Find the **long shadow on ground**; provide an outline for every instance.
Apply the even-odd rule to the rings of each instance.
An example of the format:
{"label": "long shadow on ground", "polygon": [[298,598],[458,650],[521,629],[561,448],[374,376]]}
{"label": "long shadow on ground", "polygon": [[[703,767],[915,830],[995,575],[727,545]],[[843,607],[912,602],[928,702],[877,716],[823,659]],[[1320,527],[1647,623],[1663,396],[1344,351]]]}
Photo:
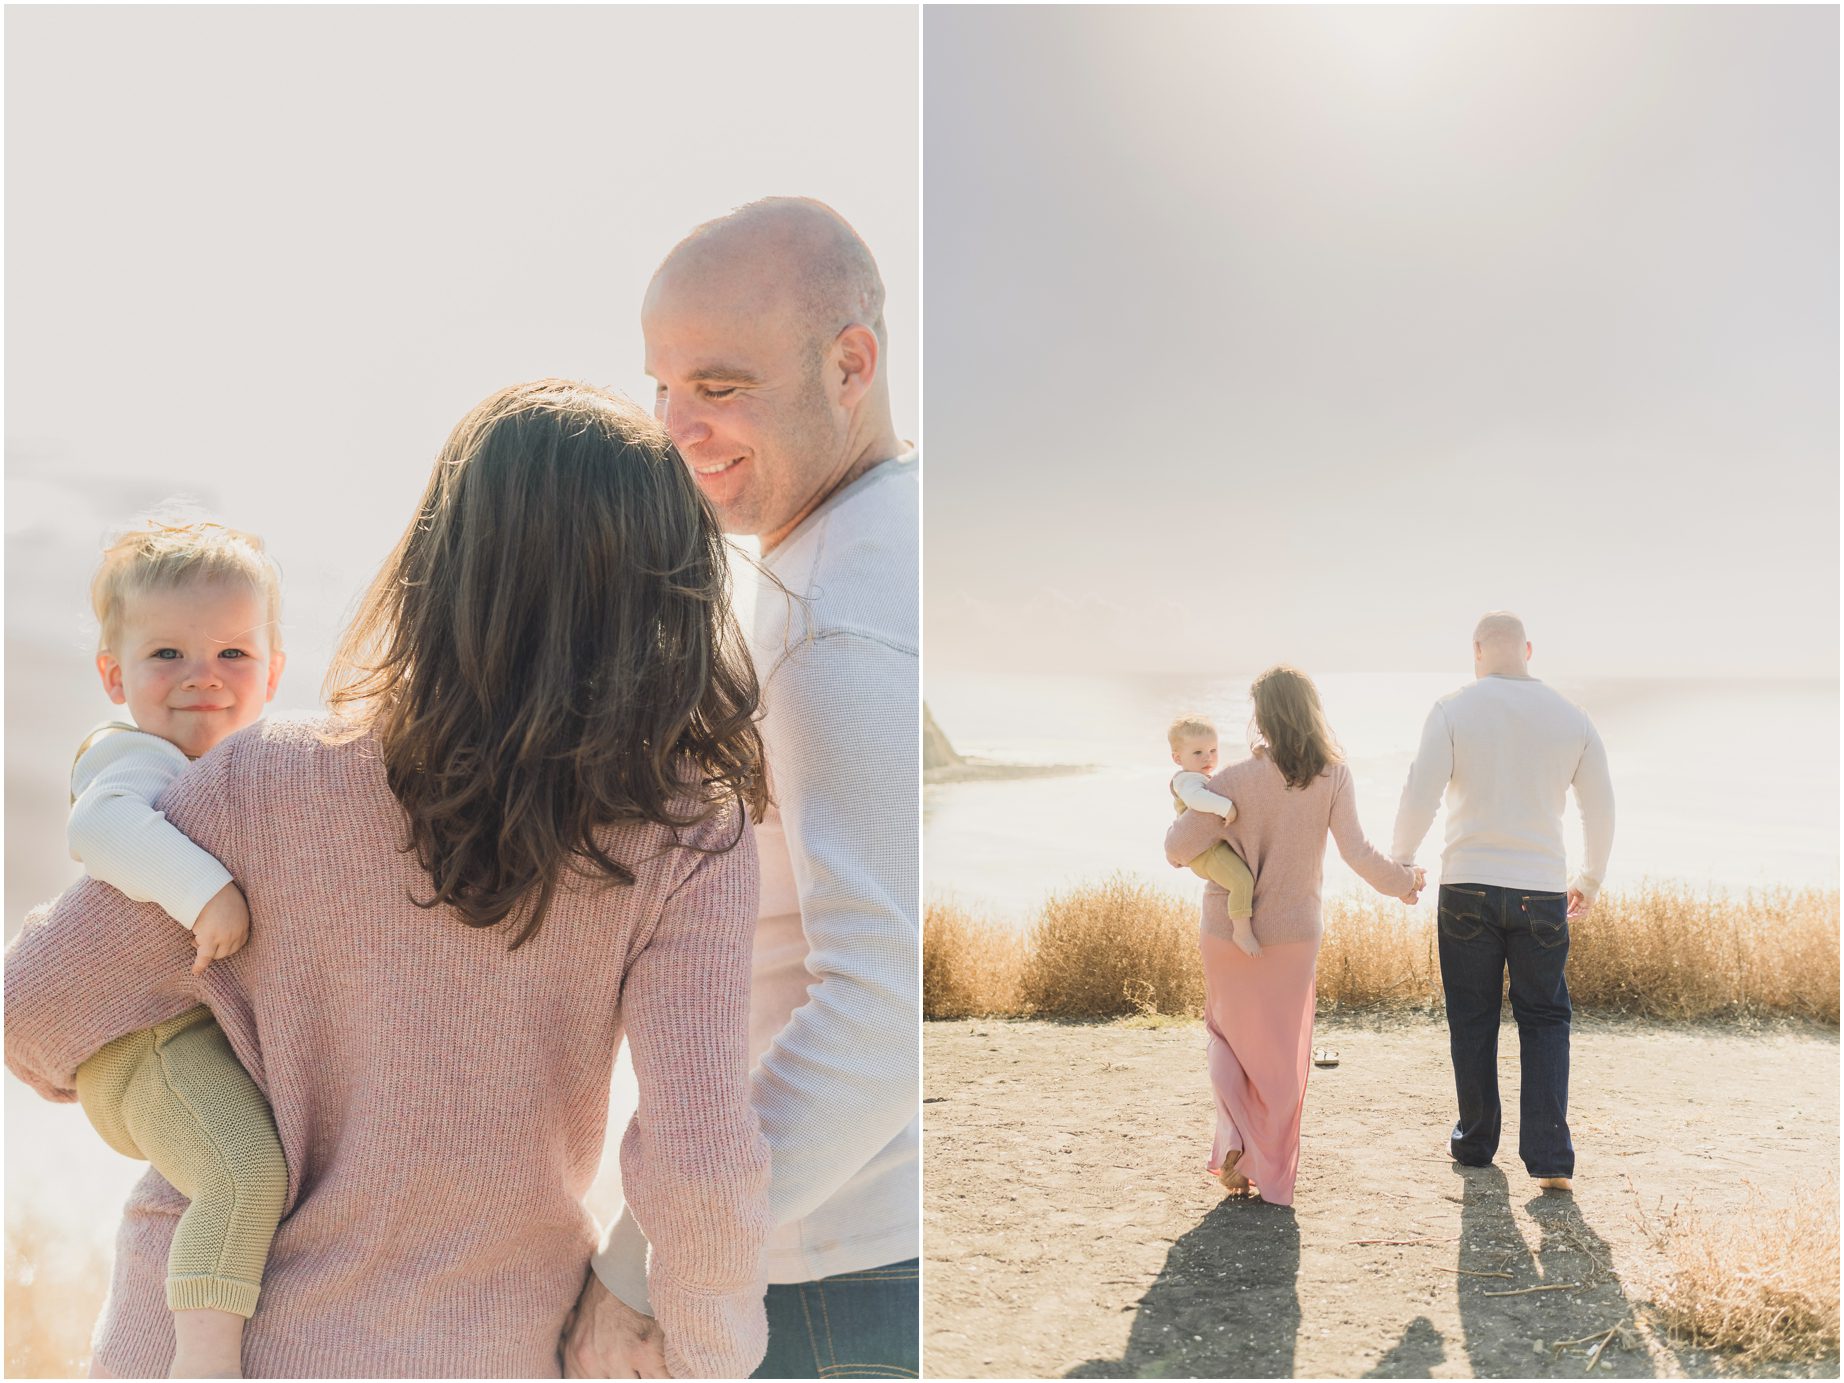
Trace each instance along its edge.
{"label": "long shadow on ground", "polygon": [[1252,1200],[1226,1199],[1172,1245],[1160,1274],[1139,1303],[1126,1347],[1120,1359],[1087,1361],[1065,1375],[1073,1378],[1292,1377],[1301,1312],[1298,1290],[1301,1239],[1293,1210]]}
{"label": "long shadow on ground", "polygon": [[[1463,1180],[1462,1231],[1458,1257],[1458,1296],[1465,1354],[1475,1377],[1581,1377],[1584,1361],[1582,1346],[1564,1354],[1551,1346],[1602,1332],[1632,1319],[1632,1305],[1616,1272],[1609,1246],[1586,1222],[1575,1199],[1568,1194],[1539,1192],[1523,1207],[1539,1229],[1540,1241],[1533,1251],[1513,1220],[1508,1179],[1498,1167],[1464,1168],[1454,1164],[1454,1173]],[[1603,1352],[1596,1376],[1653,1377],[1657,1371],[1644,1348],[1620,1349],[1617,1339]],[[1533,1286],[1554,1289],[1507,1296],[1485,1296]],[[1508,1272],[1509,1278],[1482,1275]]]}

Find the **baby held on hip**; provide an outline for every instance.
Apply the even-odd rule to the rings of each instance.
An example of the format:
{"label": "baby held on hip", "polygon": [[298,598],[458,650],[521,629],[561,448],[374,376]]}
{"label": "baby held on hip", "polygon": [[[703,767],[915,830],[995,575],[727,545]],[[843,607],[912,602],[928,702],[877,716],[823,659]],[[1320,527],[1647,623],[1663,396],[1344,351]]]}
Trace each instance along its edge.
{"label": "baby held on hip", "polygon": [[[192,936],[195,974],[243,949],[251,926],[246,900],[224,865],[168,822],[154,804],[189,764],[258,719],[276,689],[284,658],[278,643],[279,576],[258,539],[213,523],[150,522],[108,546],[91,592],[101,635],[95,663],[106,694],[133,719],[99,726],[80,747],[72,772],[68,844],[89,875],[136,901],[155,903]],[[188,1200],[168,1262],[167,1302],[174,1318],[173,1376],[240,1376],[243,1325],[253,1312],[286,1188],[286,1168],[269,1107],[203,1008],[108,1043],[78,1068],[77,1091],[88,1118],[118,1152],[149,1160]]]}
{"label": "baby held on hip", "polygon": [[[1167,732],[1172,760],[1179,770],[1170,781],[1175,810],[1181,814],[1188,809],[1219,816],[1226,823],[1236,820],[1237,810],[1233,801],[1209,789],[1208,781],[1217,768],[1219,752],[1218,736],[1213,725],[1203,718],[1186,716],[1174,722]],[[1226,842],[1219,841],[1187,863],[1195,874],[1224,888],[1234,944],[1253,958],[1262,952],[1252,928],[1253,879],[1246,864]]]}

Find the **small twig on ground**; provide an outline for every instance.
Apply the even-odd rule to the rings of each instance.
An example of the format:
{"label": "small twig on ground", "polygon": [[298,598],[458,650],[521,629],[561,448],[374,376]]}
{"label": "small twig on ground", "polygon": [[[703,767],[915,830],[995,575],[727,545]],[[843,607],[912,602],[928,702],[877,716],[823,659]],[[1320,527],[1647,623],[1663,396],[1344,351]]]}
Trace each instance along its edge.
{"label": "small twig on ground", "polygon": [[1624,1324],[1624,1320],[1610,1329],[1600,1339],[1588,1357],[1586,1367],[1588,1372],[1592,1373],[1598,1363],[1602,1353]]}
{"label": "small twig on ground", "polygon": [[1578,1283],[1564,1283],[1562,1284],[1547,1284],[1506,1291],[1490,1291],[1480,1294],[1489,1297],[1503,1297],[1550,1291],[1578,1289],[1582,1284]]}
{"label": "small twig on ground", "polygon": [[1364,1239],[1345,1241],[1349,1245],[1417,1245],[1450,1243],[1455,1242],[1461,1237],[1457,1235],[1443,1238],[1379,1239]]}
{"label": "small twig on ground", "polygon": [[1435,1265],[1437,1270],[1446,1271],[1458,1274],[1505,1279],[1513,1279],[1513,1274],[1509,1272],[1470,1270],[1454,1267],[1447,1267],[1443,1265]]}
{"label": "small twig on ground", "polygon": [[[1609,1332],[1601,1331],[1580,1338],[1553,1342],[1551,1348],[1555,1351],[1560,1351],[1572,1346],[1587,1344],[1603,1340]],[[1619,1328],[1617,1324],[1612,1330],[1616,1330]]]}

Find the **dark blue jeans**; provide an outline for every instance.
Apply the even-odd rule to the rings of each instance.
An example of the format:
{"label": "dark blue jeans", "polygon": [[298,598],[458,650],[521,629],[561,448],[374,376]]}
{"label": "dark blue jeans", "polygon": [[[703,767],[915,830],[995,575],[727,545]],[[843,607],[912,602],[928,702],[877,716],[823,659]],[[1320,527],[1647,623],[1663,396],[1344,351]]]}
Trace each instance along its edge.
{"label": "dark blue jeans", "polygon": [[1509,968],[1511,1007],[1519,1030],[1521,1080],[1519,1154],[1531,1176],[1573,1176],[1574,1153],[1566,1120],[1571,1009],[1564,973],[1569,943],[1565,893],[1514,890],[1493,885],[1462,883],[1439,888],[1439,954],[1460,1116],[1450,1136],[1450,1154],[1462,1164],[1482,1166],[1494,1160],[1503,1117],[1496,1076],[1502,983]]}
{"label": "dark blue jeans", "polygon": [[919,1260],[913,1259],[805,1283],[770,1285],[766,1298],[769,1334],[767,1357],[751,1377],[762,1379],[829,1378],[919,1378]]}

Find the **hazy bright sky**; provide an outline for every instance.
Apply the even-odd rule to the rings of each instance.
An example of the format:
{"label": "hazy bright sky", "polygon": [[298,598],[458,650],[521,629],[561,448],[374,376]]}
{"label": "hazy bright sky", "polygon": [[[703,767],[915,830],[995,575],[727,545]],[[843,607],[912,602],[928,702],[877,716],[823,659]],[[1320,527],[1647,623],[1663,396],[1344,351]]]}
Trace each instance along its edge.
{"label": "hazy bright sky", "polygon": [[[919,432],[917,19],[913,8],[350,7],[8,8],[6,22],[6,517],[9,632],[66,640],[88,680],[87,583],[103,528],[178,490],[266,537],[284,568],[291,662],[279,704],[314,706],[328,649],[354,597],[407,523],[436,451],[455,421],[492,390],[524,379],[565,374],[615,386],[650,404],[637,322],[641,294],[660,257],[693,225],[760,195],[805,194],[830,202],[865,235],[887,279],[892,401],[904,436]],[[9,711],[37,693],[10,668]]]}
{"label": "hazy bright sky", "polygon": [[1838,666],[1838,15],[1835,7],[1027,8],[930,8],[925,15],[925,219],[930,470],[926,492],[926,631],[929,668],[1224,671],[1291,659],[1315,670],[1466,670],[1474,616],[1499,605],[1525,614],[1541,673],[1836,674]]}

